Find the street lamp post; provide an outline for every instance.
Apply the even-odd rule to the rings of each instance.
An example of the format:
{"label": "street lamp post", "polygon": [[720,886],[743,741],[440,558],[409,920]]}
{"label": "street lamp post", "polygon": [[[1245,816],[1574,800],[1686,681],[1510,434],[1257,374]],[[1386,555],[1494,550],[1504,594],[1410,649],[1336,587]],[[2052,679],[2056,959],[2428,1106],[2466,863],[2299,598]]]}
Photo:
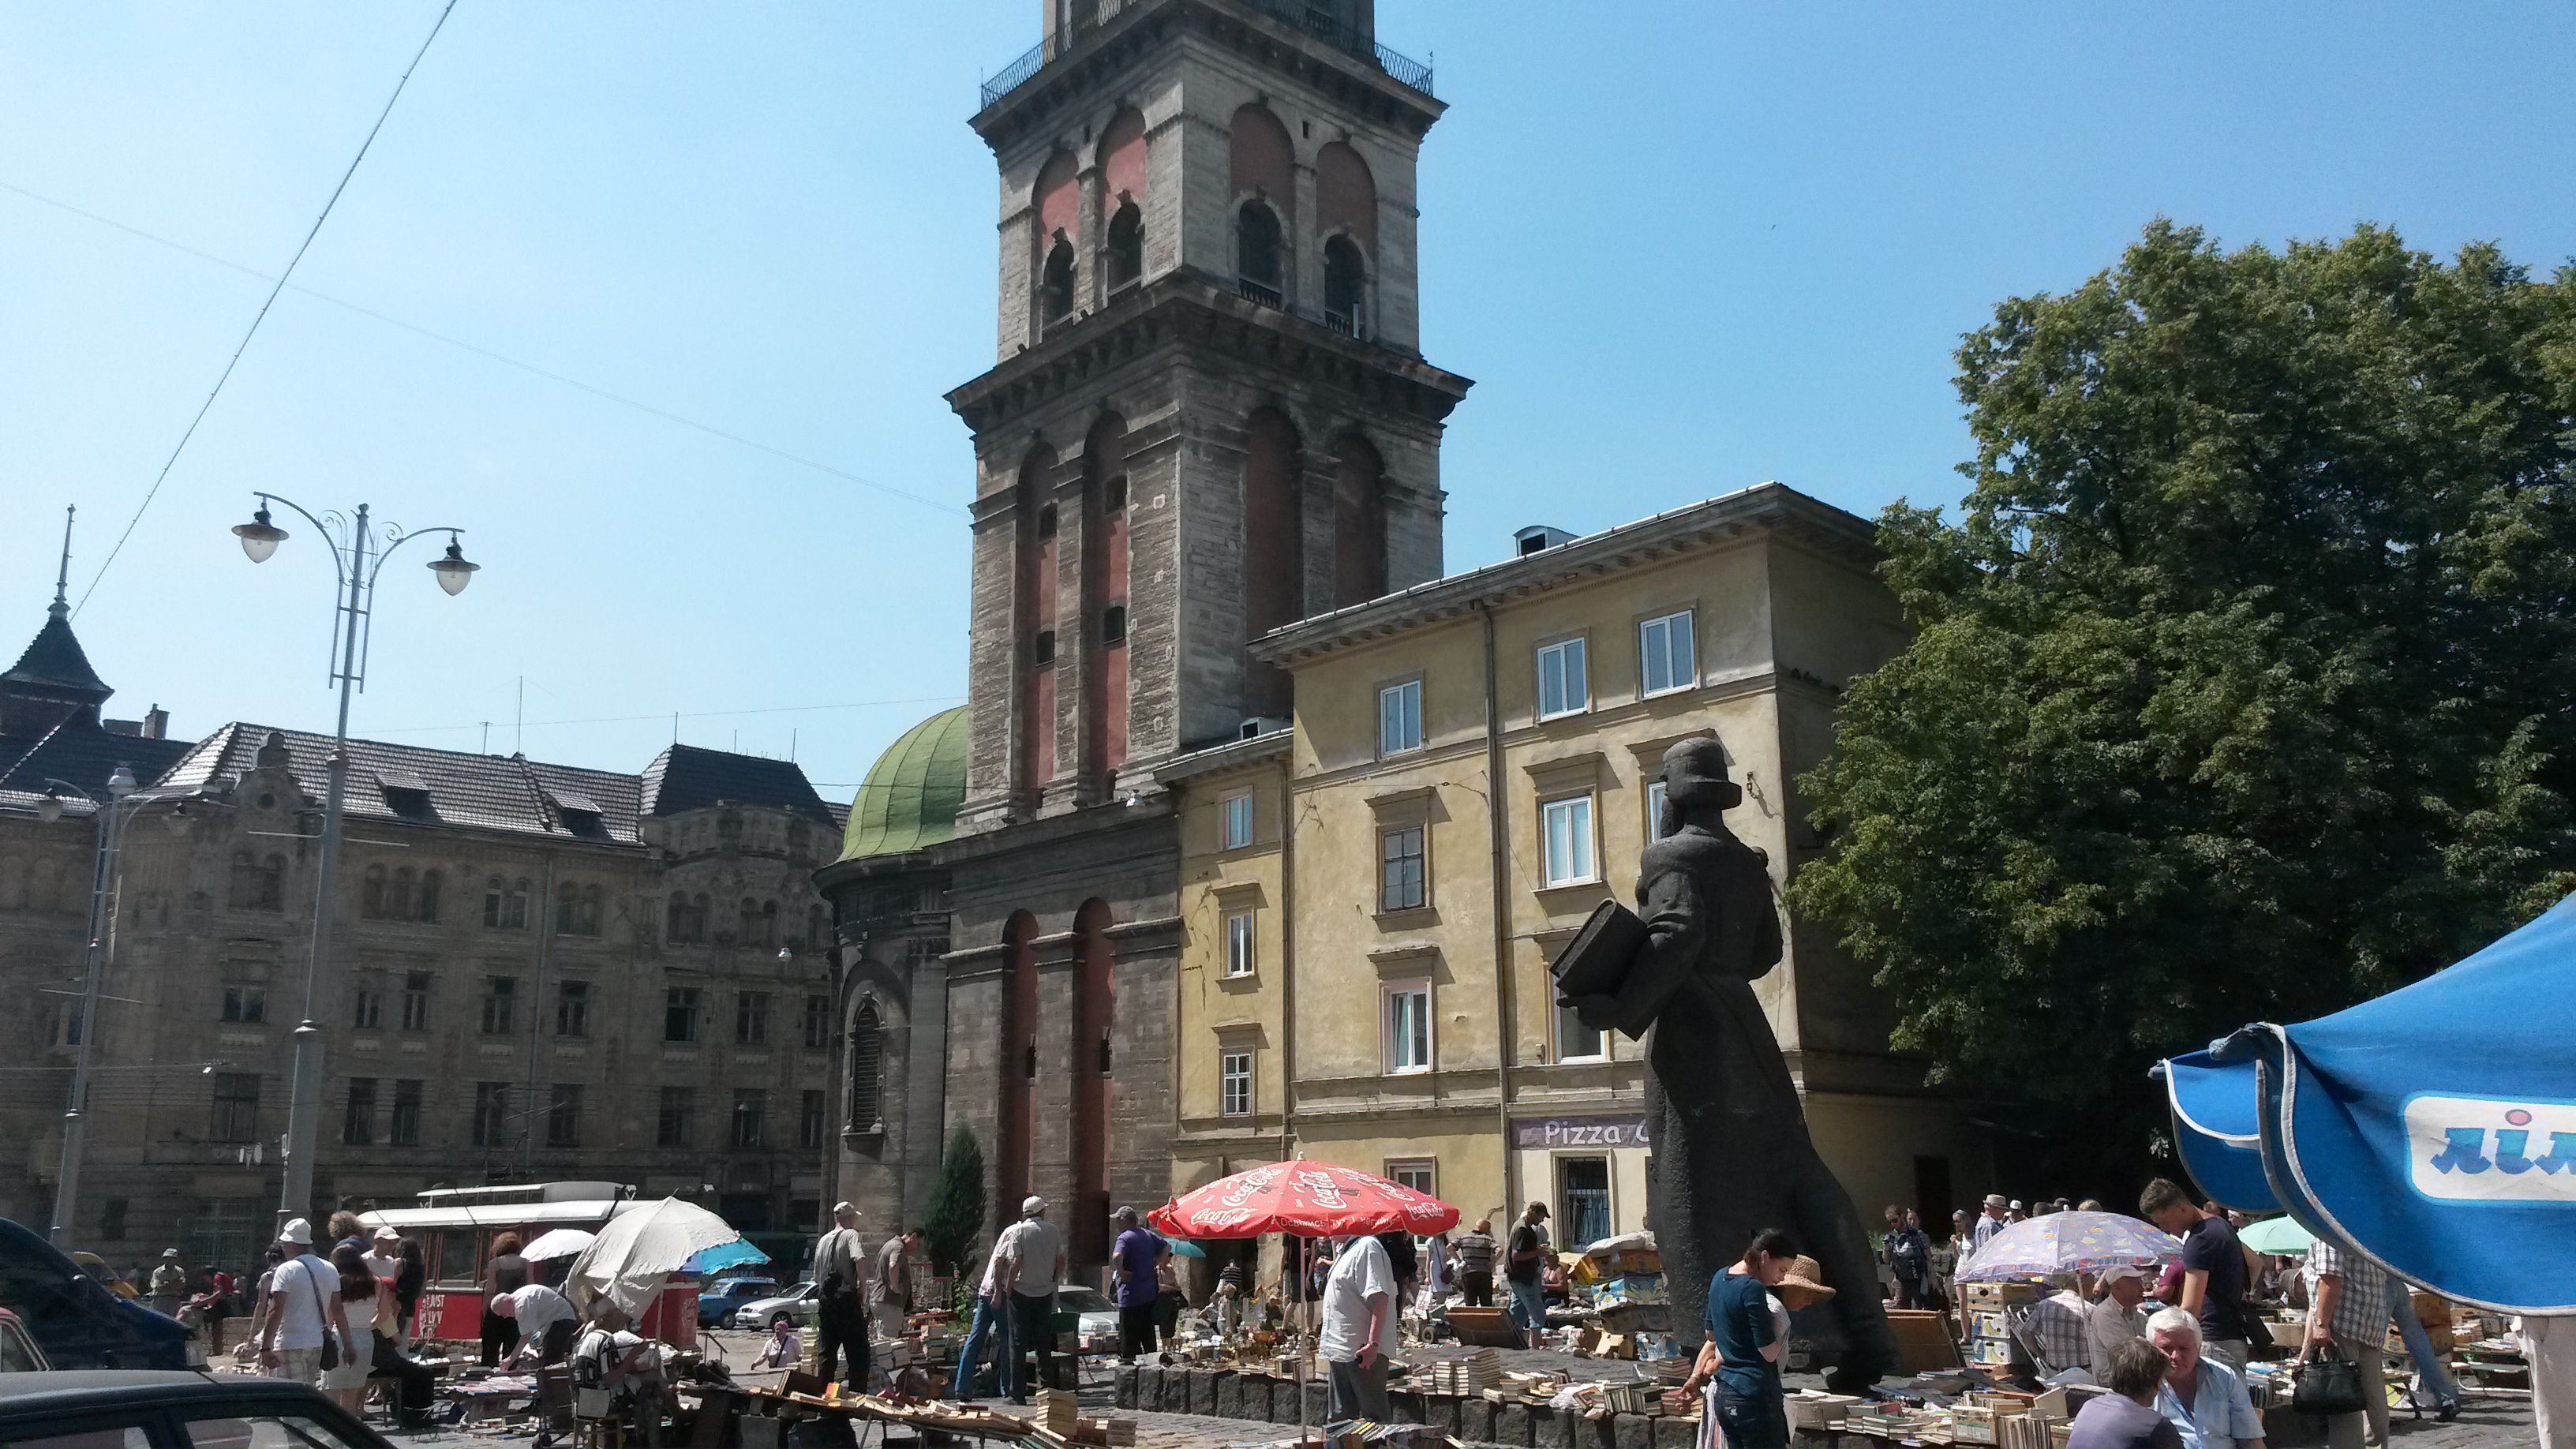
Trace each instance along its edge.
{"label": "street lamp post", "polygon": [[60,818],[61,806],[56,790],[65,790],[90,804],[96,821],[97,839],[81,991],[76,1019],[75,1074],[66,1107],[57,1172],[57,1188],[48,1237],[57,1247],[64,1245],[72,1231],[85,1133],[86,1093],[100,990],[102,946],[107,927],[107,897],[113,880],[122,824],[116,808],[136,791],[138,783],[130,768],[119,762],[107,785],[111,800],[105,804],[70,782],[49,779],[37,813],[49,824]]}
{"label": "street lamp post", "polygon": [[262,492],[253,519],[232,529],[252,563],[265,562],[289,534],[271,523],[269,504],[282,504],[305,518],[328,543],[337,576],[331,683],[340,690],[333,751],[328,760],[324,825],[320,849],[312,941],[305,972],[302,1017],[293,1035],[292,1080],[279,1223],[310,1213],[320,1109],[321,1031],[317,1019],[321,973],[332,949],[334,889],[347,770],[348,725],[353,691],[363,689],[374,585],[384,563],[400,545],[425,534],[447,534],[446,553],[428,565],[447,594],[460,594],[479,567],[463,559],[459,528],[443,526],[407,531],[388,524],[379,543],[364,503],[349,518],[332,511],[319,517],[287,498]]}

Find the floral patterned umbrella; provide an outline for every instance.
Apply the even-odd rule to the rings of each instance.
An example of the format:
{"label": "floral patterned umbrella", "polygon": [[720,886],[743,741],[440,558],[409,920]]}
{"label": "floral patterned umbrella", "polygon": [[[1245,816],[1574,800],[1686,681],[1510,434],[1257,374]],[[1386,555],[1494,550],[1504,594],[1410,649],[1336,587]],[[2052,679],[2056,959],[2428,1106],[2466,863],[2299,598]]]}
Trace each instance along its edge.
{"label": "floral patterned umbrella", "polygon": [[2071,1272],[2097,1272],[2114,1266],[2130,1266],[2153,1272],[2179,1257],[2179,1242],[2147,1222],[2117,1213],[2070,1211],[2045,1214],[2005,1228],[1963,1261],[1957,1276],[1962,1281],[2004,1281],[2040,1278]]}

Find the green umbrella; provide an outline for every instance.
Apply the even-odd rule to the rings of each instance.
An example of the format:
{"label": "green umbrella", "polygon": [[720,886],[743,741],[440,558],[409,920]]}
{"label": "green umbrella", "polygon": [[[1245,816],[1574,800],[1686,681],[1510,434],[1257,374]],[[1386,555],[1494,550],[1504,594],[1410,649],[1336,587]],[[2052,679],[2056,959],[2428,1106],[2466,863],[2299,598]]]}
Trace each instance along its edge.
{"label": "green umbrella", "polygon": [[1204,1259],[1207,1255],[1194,1241],[1165,1234],[1157,1234],[1168,1245],[1174,1255],[1179,1257]]}
{"label": "green umbrella", "polygon": [[2240,1243],[2256,1252],[2284,1256],[2302,1255],[2316,1239],[2309,1231],[2287,1216],[2278,1216],[2255,1222],[2238,1233]]}

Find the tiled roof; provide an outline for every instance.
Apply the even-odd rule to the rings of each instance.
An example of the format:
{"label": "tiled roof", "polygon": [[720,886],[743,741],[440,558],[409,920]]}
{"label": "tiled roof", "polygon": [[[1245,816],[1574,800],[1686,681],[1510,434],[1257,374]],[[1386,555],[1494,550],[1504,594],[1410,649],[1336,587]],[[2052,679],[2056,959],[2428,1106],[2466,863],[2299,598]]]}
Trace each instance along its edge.
{"label": "tiled roof", "polygon": [[0,790],[42,793],[47,778],[61,779],[104,799],[108,779],[120,762],[130,768],[140,784],[151,786],[193,747],[184,739],[155,739],[107,731],[85,721],[72,721],[43,735],[0,735]]}
{"label": "tiled roof", "polygon": [[96,695],[101,701],[113,691],[97,676],[64,616],[52,614],[13,667],[0,680],[9,683],[32,684]]}
{"label": "tiled roof", "polygon": [[[527,760],[352,739],[345,811],[352,818],[453,826],[623,844],[636,844],[641,782],[637,776]],[[304,793],[318,801],[325,797],[331,736],[233,722],[194,748],[161,782],[165,788],[200,787],[220,779],[236,779],[254,770],[262,744],[273,734],[283,739],[290,769]],[[573,804],[598,806],[595,816]]]}
{"label": "tiled roof", "polygon": [[831,813],[798,766],[791,762],[675,744],[654,759],[641,777],[641,813],[650,818],[710,807],[722,802],[795,811],[819,822],[830,822]]}

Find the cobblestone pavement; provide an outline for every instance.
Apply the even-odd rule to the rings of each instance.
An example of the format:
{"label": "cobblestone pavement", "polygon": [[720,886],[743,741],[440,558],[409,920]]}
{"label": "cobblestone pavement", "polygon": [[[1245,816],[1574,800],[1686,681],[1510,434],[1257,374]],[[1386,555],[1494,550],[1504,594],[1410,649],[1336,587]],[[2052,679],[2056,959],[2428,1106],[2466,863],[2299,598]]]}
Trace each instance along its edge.
{"label": "cobblestone pavement", "polygon": [[[2409,1449],[2482,1449],[2535,1442],[2529,1400],[2471,1396],[2461,1419],[2444,1426],[2427,1417],[2416,1421],[2400,1410],[2391,1422],[2391,1442]],[[1247,1449],[1292,1443],[1295,1427],[1179,1414],[1121,1414],[1136,1419],[1140,1449]],[[1558,1370],[1594,1380],[1642,1375],[1635,1364],[1582,1357],[1551,1350],[1499,1350],[1504,1367],[1519,1372]],[[443,1432],[391,1435],[401,1449],[529,1449],[529,1434]],[[1112,1413],[1110,1377],[1104,1368],[1087,1372],[1081,1394],[1086,1414]],[[756,1351],[758,1335],[727,1333],[710,1335],[733,1363],[746,1365]],[[1411,1348],[1402,1358],[1411,1364],[1456,1356],[1457,1348],[1446,1346]],[[1819,1376],[1792,1372],[1784,1377],[1790,1389],[1823,1387]]]}

